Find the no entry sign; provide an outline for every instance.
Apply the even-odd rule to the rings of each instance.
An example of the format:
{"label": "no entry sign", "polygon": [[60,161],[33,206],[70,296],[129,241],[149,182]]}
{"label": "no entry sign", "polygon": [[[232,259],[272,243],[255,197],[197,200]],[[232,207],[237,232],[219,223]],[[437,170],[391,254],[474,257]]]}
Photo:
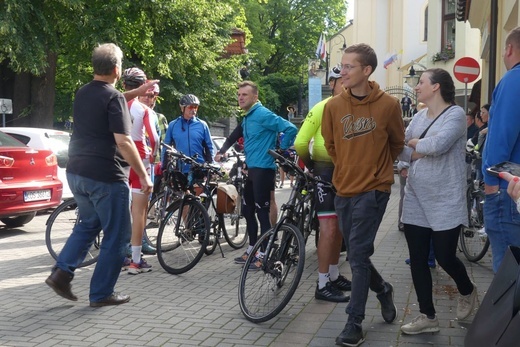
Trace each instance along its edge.
{"label": "no entry sign", "polygon": [[480,67],[478,62],[474,59],[470,57],[463,57],[458,60],[455,64],[453,70],[454,75],[457,80],[464,83],[470,83],[476,80],[480,73]]}

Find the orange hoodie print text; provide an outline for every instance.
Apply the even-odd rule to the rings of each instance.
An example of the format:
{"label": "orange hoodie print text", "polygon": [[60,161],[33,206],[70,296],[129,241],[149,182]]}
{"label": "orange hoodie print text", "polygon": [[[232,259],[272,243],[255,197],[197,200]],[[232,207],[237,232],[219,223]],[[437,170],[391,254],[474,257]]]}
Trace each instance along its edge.
{"label": "orange hoodie print text", "polygon": [[343,138],[351,140],[350,139],[367,134],[373,131],[376,127],[376,123],[373,117],[361,117],[354,120],[354,116],[349,114],[345,116],[340,120],[343,124],[344,133]]}

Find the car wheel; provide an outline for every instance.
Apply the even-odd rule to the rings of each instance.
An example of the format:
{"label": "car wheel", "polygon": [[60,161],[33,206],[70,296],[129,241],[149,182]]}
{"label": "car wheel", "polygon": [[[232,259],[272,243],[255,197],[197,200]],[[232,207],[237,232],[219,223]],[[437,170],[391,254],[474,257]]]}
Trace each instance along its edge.
{"label": "car wheel", "polygon": [[17,216],[13,217],[1,218],[0,221],[4,223],[6,226],[11,228],[23,226],[24,224],[28,223],[35,217],[36,213],[37,212],[31,212],[31,213],[24,215]]}

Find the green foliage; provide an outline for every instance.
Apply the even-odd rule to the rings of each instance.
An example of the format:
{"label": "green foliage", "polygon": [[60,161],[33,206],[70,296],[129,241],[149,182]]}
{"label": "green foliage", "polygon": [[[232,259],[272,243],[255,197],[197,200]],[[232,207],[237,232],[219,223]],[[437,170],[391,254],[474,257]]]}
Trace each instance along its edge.
{"label": "green foliage", "polygon": [[174,0],[137,1],[117,0],[1,0],[0,5],[7,10],[0,13],[0,40],[4,43],[0,49],[0,61],[9,60],[9,68],[17,72],[29,72],[36,75],[41,74],[46,67],[46,57],[50,51],[58,53],[56,81],[56,110],[60,118],[67,118],[72,112],[72,101],[78,88],[92,79],[92,70],[90,66],[90,58],[93,47],[99,43],[113,42],[119,45],[125,54],[124,68],[134,66],[142,68],[149,77],[160,79],[162,101],[160,108],[170,120],[179,112],[178,101],[183,94],[190,93],[196,94],[201,100],[201,116],[210,120],[230,115],[236,104],[236,85],[239,80],[238,70],[245,57],[222,59],[224,49],[231,41],[231,30],[246,22],[243,11],[236,11],[240,6],[237,0],[206,1],[202,0],[179,1]]}
{"label": "green foliage", "polygon": [[[56,96],[55,113],[58,120],[65,120],[71,115],[74,96],[79,87],[92,79],[90,60],[92,50],[98,43],[113,42],[119,45],[125,54],[124,68],[134,66],[142,68],[150,78],[160,79],[161,99],[157,108],[171,120],[179,113],[178,100],[185,93],[195,93],[201,100],[200,117],[209,120],[236,115],[236,85],[240,78],[237,70],[248,61],[252,79],[259,81],[261,77],[277,72],[282,74],[261,80],[266,105],[283,115],[287,105],[297,100],[298,77],[306,67],[307,59],[313,57],[320,32],[334,32],[345,24],[346,2],[342,0],[156,0],[144,1],[108,0],[0,0],[0,62],[16,73],[27,73],[42,77],[47,68],[49,54],[54,52],[58,56],[56,76],[44,76],[47,80],[56,78]],[[224,48],[231,42],[230,33],[234,27],[246,32],[246,44],[251,54],[222,59]]]}
{"label": "green foliage", "polygon": [[268,75],[274,72],[279,72],[297,75],[306,64],[309,58],[314,58],[317,43],[322,32],[335,32],[346,24],[346,0],[323,0],[319,1],[313,0],[240,0],[246,11],[248,25],[252,35],[251,43],[248,47],[252,55],[252,61],[251,68],[253,75]]}
{"label": "green foliage", "polygon": [[285,116],[287,112],[287,106],[294,103],[298,99],[299,85],[299,78],[292,76],[286,76],[280,73],[274,73],[260,79],[258,83],[259,85],[260,93],[259,97],[263,104],[274,112],[281,116]]}

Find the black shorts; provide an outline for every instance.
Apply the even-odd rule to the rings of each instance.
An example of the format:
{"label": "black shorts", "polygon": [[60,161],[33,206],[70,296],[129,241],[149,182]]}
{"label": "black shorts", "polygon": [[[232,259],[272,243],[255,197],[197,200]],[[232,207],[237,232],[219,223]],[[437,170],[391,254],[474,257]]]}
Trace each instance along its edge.
{"label": "black shorts", "polygon": [[[334,200],[336,195],[332,189],[326,187],[322,184],[318,184],[315,190],[316,211],[319,219],[334,218],[338,218],[335,210]],[[334,168],[330,167],[325,168],[315,168],[313,173],[315,177],[321,180],[328,182],[332,182],[332,177]]]}

